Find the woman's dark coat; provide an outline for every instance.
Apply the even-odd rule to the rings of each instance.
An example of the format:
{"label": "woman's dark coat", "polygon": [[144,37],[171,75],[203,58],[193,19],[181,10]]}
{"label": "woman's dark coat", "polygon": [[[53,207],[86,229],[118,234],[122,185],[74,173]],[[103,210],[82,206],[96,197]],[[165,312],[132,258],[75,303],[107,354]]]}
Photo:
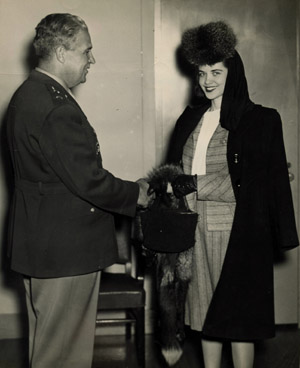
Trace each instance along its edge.
{"label": "woman's dark coat", "polygon": [[[221,109],[221,124],[226,125],[229,131],[227,150],[227,158],[232,184],[236,199],[236,208],[231,235],[220,279],[210,305],[203,329],[203,334],[209,337],[242,341],[252,340],[273,337],[275,333],[274,319],[273,257],[275,251],[284,251],[296,247],[298,243],[288,171],[283,139],[281,119],[276,110],[248,103],[236,121],[223,119]],[[168,161],[173,162],[180,162],[185,141],[196,126],[207,108],[208,104],[204,104],[200,107],[193,108],[188,107],[178,119],[173,136]],[[227,110],[222,105],[223,113]]]}

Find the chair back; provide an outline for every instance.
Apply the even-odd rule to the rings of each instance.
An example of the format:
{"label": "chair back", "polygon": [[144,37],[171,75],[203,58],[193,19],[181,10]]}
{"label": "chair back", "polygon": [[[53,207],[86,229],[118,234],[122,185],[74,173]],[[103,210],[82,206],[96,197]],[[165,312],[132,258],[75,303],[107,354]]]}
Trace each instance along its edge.
{"label": "chair back", "polygon": [[122,264],[126,264],[131,261],[131,225],[132,221],[131,218],[127,217],[128,216],[115,215],[115,222],[116,234],[118,246],[118,252],[119,258],[117,263]]}

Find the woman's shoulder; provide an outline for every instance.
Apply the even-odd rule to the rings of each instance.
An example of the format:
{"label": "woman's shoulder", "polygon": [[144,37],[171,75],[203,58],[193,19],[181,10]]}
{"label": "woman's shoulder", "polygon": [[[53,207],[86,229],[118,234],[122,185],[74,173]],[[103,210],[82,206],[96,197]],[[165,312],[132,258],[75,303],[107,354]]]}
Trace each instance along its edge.
{"label": "woman's shoulder", "polygon": [[271,120],[275,118],[277,119],[279,118],[280,120],[280,116],[278,112],[275,108],[268,107],[261,105],[255,104],[253,109],[252,109],[251,113],[257,115],[255,116],[260,117],[266,119],[271,119]]}
{"label": "woman's shoulder", "polygon": [[205,105],[199,106],[192,106],[188,105],[179,117],[177,121],[177,125],[189,125],[194,126],[195,122],[199,122],[202,116],[209,107],[210,106]]}
{"label": "woman's shoulder", "polygon": [[266,107],[261,105],[255,104],[251,110],[246,114],[243,126],[252,127],[252,129],[272,129],[276,127],[280,128],[282,124],[280,115],[275,108]]}
{"label": "woman's shoulder", "polygon": [[264,134],[270,135],[273,130],[278,131],[282,130],[282,124],[280,115],[276,109],[256,104],[254,104],[241,119],[237,132],[239,134],[244,134],[250,131],[260,132]]}
{"label": "woman's shoulder", "polygon": [[209,107],[211,105],[205,105],[197,106],[187,105],[183,112],[182,112],[181,116],[187,116],[203,114]]}

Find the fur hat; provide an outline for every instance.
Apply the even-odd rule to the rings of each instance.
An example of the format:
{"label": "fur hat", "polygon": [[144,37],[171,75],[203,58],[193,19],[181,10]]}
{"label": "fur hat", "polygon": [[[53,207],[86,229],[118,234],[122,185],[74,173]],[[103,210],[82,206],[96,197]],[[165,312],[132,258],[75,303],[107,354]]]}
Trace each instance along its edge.
{"label": "fur hat", "polygon": [[182,37],[182,41],[181,46],[183,54],[189,63],[197,66],[206,64],[211,65],[225,60],[234,56],[235,52],[235,47],[237,43],[237,40],[232,28],[222,21],[218,21],[216,22],[211,22],[185,31]]}

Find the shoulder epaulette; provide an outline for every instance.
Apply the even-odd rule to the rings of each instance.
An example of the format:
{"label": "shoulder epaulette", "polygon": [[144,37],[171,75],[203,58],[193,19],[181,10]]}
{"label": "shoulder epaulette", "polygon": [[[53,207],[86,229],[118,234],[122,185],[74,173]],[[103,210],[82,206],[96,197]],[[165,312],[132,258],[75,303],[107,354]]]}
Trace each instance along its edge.
{"label": "shoulder epaulette", "polygon": [[60,88],[55,85],[51,84],[47,84],[47,87],[54,102],[56,103],[60,103],[65,102],[69,100],[69,97],[67,93],[63,87]]}

